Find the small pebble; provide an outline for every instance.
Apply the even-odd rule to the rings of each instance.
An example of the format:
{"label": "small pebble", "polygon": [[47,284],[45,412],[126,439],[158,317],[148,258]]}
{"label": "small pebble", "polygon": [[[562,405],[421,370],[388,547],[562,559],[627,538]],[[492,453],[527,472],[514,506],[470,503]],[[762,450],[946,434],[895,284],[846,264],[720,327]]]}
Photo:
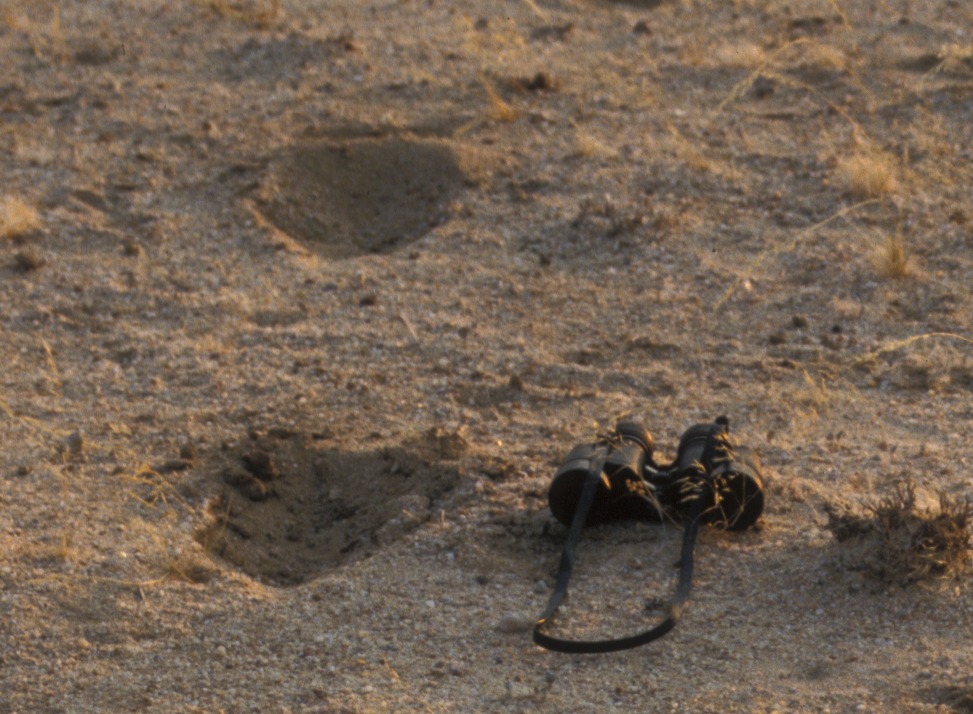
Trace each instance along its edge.
{"label": "small pebble", "polygon": [[84,440],[83,436],[78,430],[65,438],[64,444],[69,453],[74,454],[80,453],[84,447]]}
{"label": "small pebble", "polygon": [[500,632],[510,634],[529,631],[534,621],[530,618],[514,613],[507,613],[502,616],[498,624],[497,628]]}
{"label": "small pebble", "polygon": [[134,240],[130,239],[125,239],[122,244],[122,254],[129,257],[137,257],[143,254],[143,250],[140,244]]}
{"label": "small pebble", "polygon": [[46,259],[37,251],[31,248],[28,248],[18,252],[14,256],[14,263],[16,268],[23,272],[29,272],[37,270],[46,265]]}

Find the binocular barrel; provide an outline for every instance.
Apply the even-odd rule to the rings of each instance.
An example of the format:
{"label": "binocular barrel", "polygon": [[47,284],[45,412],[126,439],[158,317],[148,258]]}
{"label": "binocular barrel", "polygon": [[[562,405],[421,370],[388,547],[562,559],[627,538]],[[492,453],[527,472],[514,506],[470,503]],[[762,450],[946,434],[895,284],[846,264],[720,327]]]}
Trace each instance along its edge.
{"label": "binocular barrel", "polygon": [[654,446],[653,438],[644,427],[632,422],[620,422],[608,439],[598,443],[577,446],[570,452],[564,465],[557,471],[548,494],[550,508],[554,516],[565,525],[571,524],[587,475],[597,463],[603,462],[600,484],[585,524],[590,525],[621,518],[660,518],[662,514],[649,507],[645,499],[639,497],[639,485],[646,484],[643,474],[646,464],[651,462]]}
{"label": "binocular barrel", "polygon": [[676,458],[669,471],[676,477],[697,472],[700,491],[694,496],[706,499],[703,519],[706,523],[729,530],[742,530],[753,525],[762,513],[764,501],[758,454],[745,447],[735,446],[730,442],[727,418],[721,417],[711,424],[701,424],[691,427],[681,438]]}
{"label": "binocular barrel", "polygon": [[676,459],[668,466],[658,467],[653,460],[654,441],[643,425],[633,422],[620,422],[609,436],[596,443],[577,446],[569,454],[566,461],[556,473],[548,494],[549,504],[553,515],[566,526],[571,524],[587,475],[601,464],[600,482],[585,525],[592,525],[610,520],[631,519],[662,520],[664,507],[685,513],[689,503],[696,499],[703,499],[701,521],[730,530],[742,530],[754,524],[762,512],[764,502],[759,460],[755,452],[731,444],[727,419],[721,417],[712,423],[695,425],[685,432],[679,443]]}

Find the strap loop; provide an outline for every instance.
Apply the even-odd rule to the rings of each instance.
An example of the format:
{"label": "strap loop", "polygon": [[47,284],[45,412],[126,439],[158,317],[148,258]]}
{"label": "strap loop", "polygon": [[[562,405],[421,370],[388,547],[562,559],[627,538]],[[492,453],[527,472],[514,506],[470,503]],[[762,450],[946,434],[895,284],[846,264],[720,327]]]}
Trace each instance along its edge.
{"label": "strap loop", "polygon": [[544,612],[535,623],[533,631],[533,642],[552,651],[575,654],[608,653],[637,647],[660,638],[672,630],[678,623],[691,591],[695,543],[697,538],[700,520],[705,506],[704,499],[697,497],[691,506],[684,532],[679,563],[680,572],[674,596],[670,602],[668,615],[662,622],[650,629],[628,637],[602,640],[568,640],[545,634],[541,629],[547,624],[566,595],[568,583],[576,559],[575,552],[582,528],[592,504],[597,487],[601,479],[600,470],[601,464],[595,463],[589,472],[572,522],[559,565],[555,588]]}

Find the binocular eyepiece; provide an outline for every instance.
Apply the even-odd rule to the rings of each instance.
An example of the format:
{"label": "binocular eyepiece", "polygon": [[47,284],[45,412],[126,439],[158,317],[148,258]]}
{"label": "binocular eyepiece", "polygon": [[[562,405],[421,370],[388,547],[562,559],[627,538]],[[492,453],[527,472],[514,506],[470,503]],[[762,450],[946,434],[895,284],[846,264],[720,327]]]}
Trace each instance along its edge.
{"label": "binocular eyepiece", "polygon": [[732,442],[727,417],[720,417],[712,423],[692,426],[681,436],[675,461],[661,467],[654,462],[654,441],[648,431],[639,423],[627,421],[619,422],[611,433],[593,444],[580,445],[574,448],[556,474],[549,491],[549,505],[554,516],[565,525],[571,525],[588,474],[597,468],[600,472],[599,484],[585,523],[591,525],[612,520],[631,519],[661,520],[667,512],[681,517],[696,513],[702,522],[729,530],[741,530],[753,525],[762,513],[764,500],[759,460],[755,452]]}

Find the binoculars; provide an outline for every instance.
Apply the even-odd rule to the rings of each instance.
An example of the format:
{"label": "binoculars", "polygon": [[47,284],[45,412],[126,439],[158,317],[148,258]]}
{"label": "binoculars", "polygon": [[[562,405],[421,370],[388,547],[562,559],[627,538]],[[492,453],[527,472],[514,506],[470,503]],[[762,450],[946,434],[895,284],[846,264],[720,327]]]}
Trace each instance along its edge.
{"label": "binoculars", "polygon": [[594,466],[601,464],[599,484],[584,525],[592,525],[612,520],[634,519],[661,520],[666,516],[688,516],[691,505],[698,509],[702,523],[730,530],[741,530],[753,525],[761,514],[764,502],[759,460],[755,452],[731,442],[727,418],[721,416],[714,423],[693,425],[681,436],[675,460],[671,464],[660,466],[653,460],[654,444],[651,434],[640,423],[626,421],[618,423],[613,431],[598,442],[575,447],[555,475],[548,494],[551,512],[563,524],[570,526],[575,515],[585,481]]}
{"label": "binoculars", "polygon": [[[661,466],[654,461],[654,440],[641,424],[625,421],[618,423],[614,430],[594,443],[575,447],[556,473],[547,496],[553,516],[570,528],[557,571],[555,588],[544,612],[534,623],[533,642],[550,650],[576,654],[611,652],[636,647],[662,637],[677,625],[692,587],[694,547],[701,523],[736,531],[752,526],[763,512],[764,498],[759,461],[755,452],[732,443],[727,417],[718,417],[713,423],[694,425],[682,435],[674,462]],[[665,619],[650,629],[625,637],[601,640],[568,640],[544,632],[565,597],[576,558],[575,552],[583,526],[624,519],[644,519],[660,521],[667,516],[685,521],[677,585]]]}

